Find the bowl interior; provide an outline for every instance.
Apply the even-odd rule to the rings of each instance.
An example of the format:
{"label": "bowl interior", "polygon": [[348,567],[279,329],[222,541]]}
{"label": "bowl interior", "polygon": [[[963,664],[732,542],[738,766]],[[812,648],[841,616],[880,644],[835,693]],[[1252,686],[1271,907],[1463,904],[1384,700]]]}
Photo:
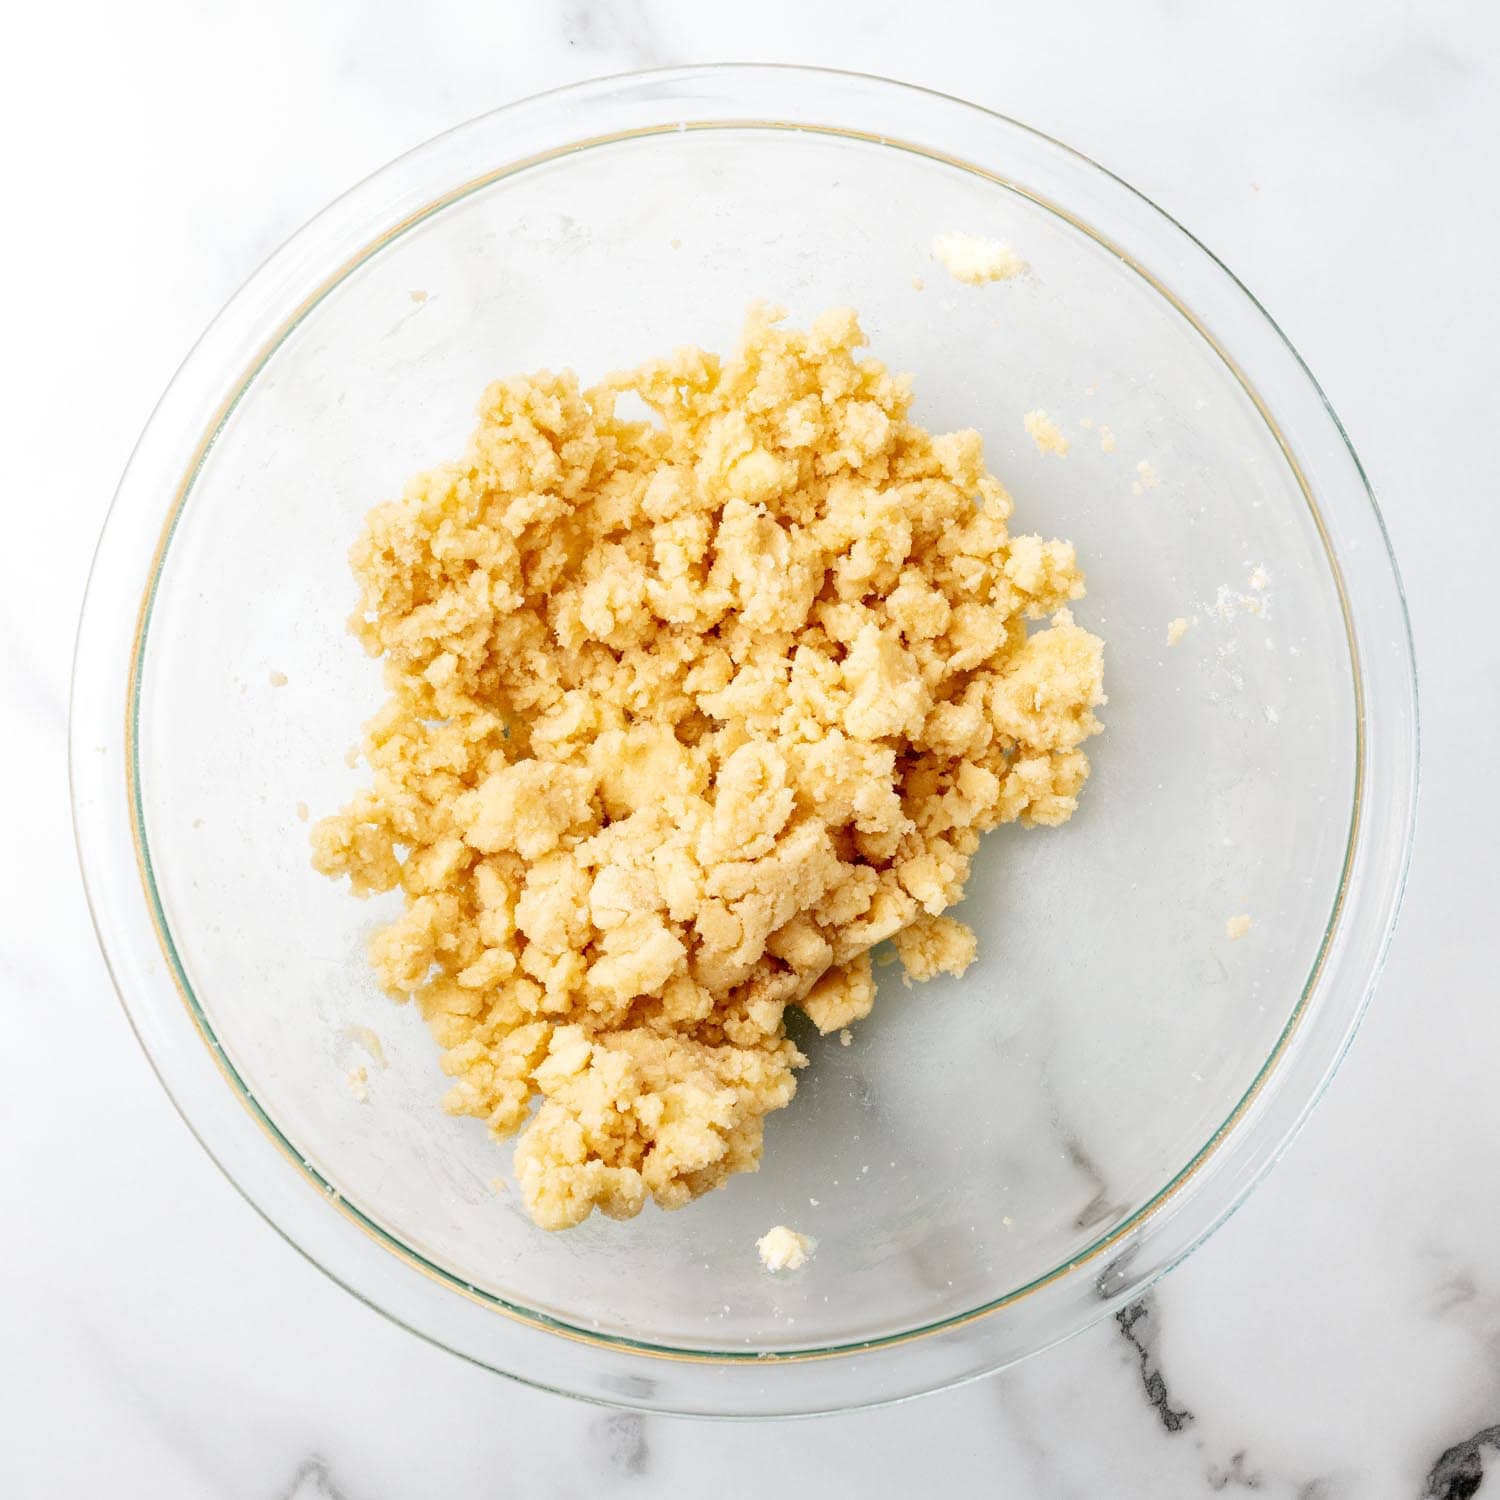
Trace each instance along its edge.
{"label": "bowl interior", "polygon": [[[670,132],[594,145],[481,183],[374,247],[289,328],[243,386],[196,475],[162,558],[142,652],[137,776],[147,859],[184,981],[238,1081],[309,1166],[360,1212],[442,1275],[493,1298],[585,1330],[668,1348],[725,1351],[831,1348],[935,1325],[1009,1296],[1075,1259],[1155,1201],[1201,1153],[1267,1064],[1314,971],[1341,882],[1354,795],[1356,705],[1342,602],[1314,513],[1271,428],[1209,339],[1124,259],[1054,210],[987,176],[889,144],[828,133],[745,127]],[[1106,638],[1108,704],[1081,810],[1062,830],[1001,829],[986,839],[961,915],[979,931],[980,959],[964,978],[905,989],[893,968],[852,1044],[798,1035],[811,1060],[792,1106],[769,1120],[763,1169],[685,1210],[547,1236],[493,1180],[509,1174],[510,1148],[437,1108],[446,1083],[420,1019],[377,991],[363,957],[366,937],[394,908],[357,902],[309,869],[306,822],[338,807],[361,781],[344,756],[380,699],[379,671],[344,632],[354,593],[345,558],[365,511],[417,470],[461,451],[480,389],[496,374],[568,363],[586,378],[688,342],[727,348],[756,296],[805,319],[833,303],[857,306],[877,357],[916,376],[916,416],[938,431],[974,425],[1016,502],[1015,529],[1073,538],[1090,582],[1077,617]],[[951,228],[1008,239],[1032,265],[1026,278],[981,288],[958,285],[927,254],[932,235]],[[818,1255],[797,1274],[773,1279],[759,1267],[755,1239],[779,1222],[817,1237]],[[1071,437],[1067,458],[1037,454],[1020,419],[1041,406]],[[369,1098],[356,1100],[346,1075],[365,1066]],[[1225,933],[1239,913],[1254,923],[1240,942]],[[1191,622],[1170,648],[1168,623]]]}

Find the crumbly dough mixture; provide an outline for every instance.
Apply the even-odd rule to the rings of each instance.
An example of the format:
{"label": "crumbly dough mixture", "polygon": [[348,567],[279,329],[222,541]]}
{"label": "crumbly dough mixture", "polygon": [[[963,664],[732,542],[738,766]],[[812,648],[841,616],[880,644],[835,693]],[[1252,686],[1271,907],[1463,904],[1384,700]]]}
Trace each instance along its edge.
{"label": "crumbly dough mixture", "polygon": [[1142,459],[1136,466],[1138,478],[1132,485],[1133,494],[1140,495],[1151,489],[1156,488],[1160,483],[1160,476],[1150,461]]}
{"label": "crumbly dough mixture", "polygon": [[957,231],[951,231],[934,236],[931,247],[932,254],[955,279],[970,285],[980,285],[1021,275],[1027,270],[1027,263],[1005,242]]}
{"label": "crumbly dough mixture", "polygon": [[[1065,608],[1084,591],[1071,544],[1009,534],[1010,497],[986,468],[975,431],[935,436],[909,421],[910,383],[867,357],[854,312],[835,309],[799,332],[757,307],[733,358],[688,348],[583,389],[568,371],[500,380],[487,389],[466,455],[411,480],[400,499],[376,507],[351,555],[362,598],[350,624],[370,652],[384,657],[389,699],[364,734],[372,784],[313,830],[314,864],[363,895],[401,888],[405,912],[372,940],[371,959],[385,988],[420,1005],[453,1083],[444,1107],[514,1134],[517,1182],[531,1216],[546,1229],[638,1213],[648,1197],[673,1209],[759,1163],[765,1114],[789,1103],[803,1058],[782,1025],[789,1004],[829,1034],[868,1014],[876,994],[868,950],[889,938],[912,977],[959,972],[974,958],[974,934],[943,912],[959,900],[982,832],[1002,822],[1055,825],[1070,817],[1089,767],[1080,745],[1099,728],[1102,646]],[[629,420],[615,404],[628,391],[652,408],[656,422]]]}
{"label": "crumbly dough mixture", "polygon": [[1055,420],[1045,410],[1036,409],[1023,414],[1023,425],[1039,453],[1066,456],[1069,450],[1069,440]]}
{"label": "crumbly dough mixture", "polygon": [[806,1263],[816,1248],[816,1240],[784,1225],[778,1225],[771,1229],[757,1241],[757,1251],[764,1267],[771,1272],[798,1270]]}

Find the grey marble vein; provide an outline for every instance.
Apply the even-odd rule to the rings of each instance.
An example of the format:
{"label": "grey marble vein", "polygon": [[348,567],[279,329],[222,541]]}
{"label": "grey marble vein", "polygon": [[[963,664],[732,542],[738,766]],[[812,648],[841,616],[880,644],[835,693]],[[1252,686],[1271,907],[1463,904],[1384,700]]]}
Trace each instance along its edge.
{"label": "grey marble vein", "polygon": [[1178,1433],[1195,1420],[1194,1412],[1186,1408],[1174,1408],[1171,1403],[1168,1386],[1153,1353],[1156,1336],[1154,1321],[1154,1299],[1148,1296],[1131,1303],[1114,1314],[1122,1337],[1138,1359],[1143,1390],[1147,1401],[1155,1412],[1164,1430],[1170,1433]]}
{"label": "grey marble vein", "polygon": [[1092,1195],[1073,1219],[1074,1227],[1082,1231],[1123,1217],[1126,1210],[1124,1205],[1116,1204],[1110,1195],[1106,1181],[1099,1167],[1071,1130],[1066,1130],[1062,1138],[1070,1161],[1079,1171],[1093,1189]]}
{"label": "grey marble vein", "polygon": [[606,54],[612,59],[626,59],[631,67],[665,66],[681,60],[657,28],[644,0],[614,0],[610,3],[600,3],[596,0],[571,0],[561,8],[559,19],[561,34],[569,47],[589,52]]}
{"label": "grey marble vein", "polygon": [[1016,1493],[1032,1492],[1045,1475],[1049,1500],[1076,1500],[1077,1491],[1058,1470],[1055,1451],[1043,1436],[1045,1428],[1028,1398],[1028,1388],[1024,1373],[1008,1372],[991,1382],[997,1415],[1019,1460],[1028,1465],[1027,1486],[1017,1486]]}
{"label": "grey marble vein", "polygon": [[1210,1466],[1207,1477],[1210,1489],[1216,1492],[1222,1492],[1232,1487],[1257,1490],[1262,1488],[1264,1479],[1260,1471],[1249,1468],[1245,1449],[1239,1449],[1231,1454],[1229,1462],[1222,1466]]}
{"label": "grey marble vein", "polygon": [[309,1457],[300,1464],[287,1489],[282,1492],[278,1500],[348,1500],[347,1494],[335,1481],[325,1460],[315,1455]]}
{"label": "grey marble vein", "polygon": [[1425,1311],[1435,1320],[1451,1322],[1463,1330],[1464,1335],[1483,1351],[1490,1362],[1500,1367],[1500,1297],[1482,1272],[1476,1268],[1476,1260],[1460,1260],[1441,1245],[1430,1245],[1422,1257],[1436,1275],[1424,1300]]}
{"label": "grey marble vein", "polygon": [[594,1445],[611,1473],[623,1478],[640,1478],[648,1473],[651,1455],[647,1431],[647,1419],[639,1413],[620,1411],[599,1417],[593,1425],[592,1434]]}
{"label": "grey marble vein", "polygon": [[1468,1500],[1479,1492],[1484,1483],[1486,1471],[1485,1449],[1495,1450],[1493,1458],[1494,1471],[1500,1474],[1500,1422],[1481,1429],[1472,1436],[1446,1449],[1429,1470],[1421,1500]]}
{"label": "grey marble vein", "polygon": [[1325,1476],[1318,1476],[1300,1485],[1295,1493],[1295,1500],[1334,1500],[1338,1491],[1333,1480]]}

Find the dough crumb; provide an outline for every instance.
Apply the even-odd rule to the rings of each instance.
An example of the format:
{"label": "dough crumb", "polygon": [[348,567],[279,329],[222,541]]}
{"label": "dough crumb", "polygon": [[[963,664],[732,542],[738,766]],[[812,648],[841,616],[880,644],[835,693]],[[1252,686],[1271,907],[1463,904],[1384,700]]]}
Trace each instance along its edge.
{"label": "dough crumb", "polygon": [[846,1047],[851,1046],[853,1039],[853,1033],[847,1028],[840,1030],[839,1037],[840,1045]]}
{"label": "dough crumb", "polygon": [[1257,566],[1250,572],[1247,582],[1250,589],[1263,592],[1269,585],[1269,576],[1264,566]]}
{"label": "dough crumb", "polygon": [[912,289],[919,292],[925,290],[925,283],[923,278],[919,275],[914,274],[911,278],[911,283]]}
{"label": "dough crumb", "polygon": [[1136,466],[1138,477],[1137,481],[1132,484],[1132,493],[1137,496],[1160,485],[1160,477],[1151,463],[1146,460],[1140,460]]}
{"label": "dough crumb", "polygon": [[[683,1205],[761,1162],[765,1116],[791,1102],[805,1058],[787,1034],[785,1011],[796,1006],[826,1036],[853,1025],[875,1004],[871,949],[894,938],[909,975],[961,972],[974,957],[974,934],[942,914],[959,902],[983,833],[1003,823],[1056,826],[1072,816],[1089,769],[1083,745],[1099,728],[1104,646],[1066,608],[1085,588],[1071,544],[1010,531],[1011,498],[985,466],[977,432],[934,435],[911,420],[911,382],[859,353],[865,341],[853,310],[833,309],[803,331],[756,307],[732,356],[685,348],[585,388],[569,373],[508,377],[489,386],[465,457],[418,476],[369,515],[351,557],[360,592],[350,629],[383,664],[389,699],[368,725],[361,751],[372,777],[345,808],[312,828],[313,865],[363,896],[400,891],[405,908],[369,945],[377,979],[395,999],[412,998],[441,1050],[448,1112],[481,1120],[497,1138],[516,1135],[514,1184],[529,1214],[544,1229]],[[658,420],[628,420],[616,402],[638,396]]]}
{"label": "dough crumb", "polygon": [[289,680],[287,674],[279,670],[272,670],[269,674],[269,682],[271,686],[279,688],[288,684]]}
{"label": "dough crumb", "polygon": [[300,800],[296,803],[295,810],[295,814],[299,821],[306,822],[309,816],[309,808],[305,801]]}
{"label": "dough crumb", "polygon": [[412,302],[416,304],[421,304],[426,302],[429,298],[430,294],[425,290],[410,290],[409,297]]}
{"label": "dough crumb", "polygon": [[941,973],[960,977],[975,959],[977,952],[977,938],[971,928],[949,917],[924,915],[894,935],[894,944],[906,975],[912,980],[925,981]]}
{"label": "dough crumb", "polygon": [[361,1025],[351,1025],[344,1028],[344,1034],[364,1048],[376,1065],[383,1070],[388,1067],[388,1059],[380,1037],[372,1028]]}
{"label": "dough crumb", "polygon": [[801,1234],[783,1224],[771,1229],[757,1241],[757,1249],[763,1266],[771,1272],[794,1271],[803,1266],[815,1251],[816,1242],[812,1237]]}
{"label": "dough crumb", "polygon": [[1043,409],[1037,409],[1024,414],[1023,424],[1039,453],[1065,456],[1069,450],[1069,441],[1057,423]]}
{"label": "dough crumb", "polygon": [[1007,243],[957,231],[935,235],[930,252],[956,280],[972,286],[1014,278],[1027,270],[1027,264]]}
{"label": "dough crumb", "polygon": [[1174,646],[1180,642],[1190,627],[1190,621],[1185,617],[1179,617],[1170,621],[1166,629],[1166,642],[1169,647]]}
{"label": "dough crumb", "polygon": [[1099,439],[1101,451],[1107,454],[1115,452],[1117,444],[1116,435],[1108,425],[1101,425],[1098,430]]}
{"label": "dough crumb", "polygon": [[1226,922],[1226,935],[1230,941],[1237,941],[1245,937],[1252,928],[1252,918],[1247,914],[1241,914],[1229,918]]}
{"label": "dough crumb", "polygon": [[1079,426],[1086,430],[1092,430],[1095,425],[1093,418],[1085,416],[1079,419]]}
{"label": "dough crumb", "polygon": [[[1224,621],[1233,620],[1242,611],[1255,617],[1264,618],[1269,613],[1272,596],[1268,591],[1269,581],[1263,570],[1258,569],[1250,575],[1249,584],[1252,592],[1241,594],[1227,584],[1219,585],[1210,608],[1215,616]],[[1293,648],[1292,655],[1300,654]]]}
{"label": "dough crumb", "polygon": [[368,1098],[368,1077],[366,1068],[361,1065],[350,1070],[346,1076],[345,1082],[351,1096],[358,1102],[365,1102]]}

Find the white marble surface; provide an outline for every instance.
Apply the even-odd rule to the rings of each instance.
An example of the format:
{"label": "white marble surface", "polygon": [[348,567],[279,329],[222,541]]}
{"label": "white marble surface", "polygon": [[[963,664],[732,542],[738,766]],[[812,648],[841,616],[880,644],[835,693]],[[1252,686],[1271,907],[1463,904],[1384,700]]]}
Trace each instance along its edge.
{"label": "white marble surface", "polygon": [[[1493,1085],[1500,1026],[1491,946],[1500,810],[1487,782],[1500,715],[1489,568],[1500,549],[1493,469],[1500,315],[1493,260],[1500,223],[1500,25],[1489,1],[1218,4],[1181,0],[1019,6],[975,0],[824,6],[789,0],[730,8],[682,0],[322,5],[63,0],[10,17],[0,73],[10,219],[3,241],[6,473],[0,601],[0,760],[12,798],[0,871],[0,1203],[0,1496],[250,1500],[763,1493],[801,1484],[836,1494],[931,1493],[939,1462],[946,1492],[1057,1497],[1180,1497],[1240,1487],[1292,1498],[1500,1495],[1500,1091]],[[992,104],[1084,149],[1153,196],[1228,260],[1280,320],[1330,391],[1380,491],[1410,591],[1424,685],[1426,788],[1409,898],[1381,994],[1342,1073],[1294,1151],[1230,1224],[1159,1289],[1129,1333],[1110,1323],[1011,1373],[898,1410],[811,1423],[726,1427],[615,1415],[524,1390],[434,1350],[355,1303],[281,1243],[223,1180],[173,1113],[130,1035],[95,948],[75,869],[65,786],[66,685],[73,626],[94,535],[134,436],[192,337],[266,252],[334,194],[408,145],[499,102],[581,77],[646,65],[723,58],[817,62],[902,76]]]}

